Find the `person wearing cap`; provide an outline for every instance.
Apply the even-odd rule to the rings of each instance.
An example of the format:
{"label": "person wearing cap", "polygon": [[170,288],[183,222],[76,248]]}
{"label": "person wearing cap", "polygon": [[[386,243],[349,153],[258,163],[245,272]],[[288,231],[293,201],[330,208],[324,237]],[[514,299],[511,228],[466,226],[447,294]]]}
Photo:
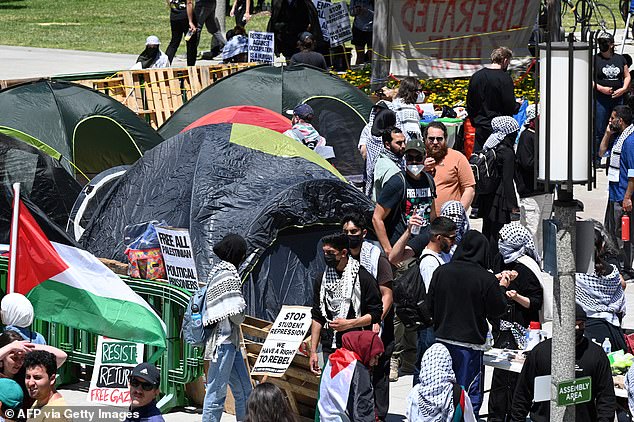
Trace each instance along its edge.
{"label": "person wearing cap", "polygon": [[307,104],[299,104],[292,110],[288,110],[286,114],[292,114],[292,128],[284,132],[284,135],[288,136],[303,144],[313,150],[318,147],[326,146],[326,141],[312,125],[311,122],[314,116],[314,112],[311,106]]}
{"label": "person wearing cap", "polygon": [[313,35],[309,32],[304,32],[299,35],[298,44],[299,52],[294,54],[290,59],[290,65],[303,64],[307,64],[327,71],[327,65],[324,57],[321,53],[314,51],[315,44]]}
{"label": "person wearing cap", "polygon": [[[575,312],[576,316],[575,337],[575,378],[591,377],[591,401],[575,405],[575,421],[580,422],[612,422],[615,416],[616,400],[610,364],[607,356],[602,347],[587,339],[584,335],[586,314],[582,307],[577,304]],[[534,347],[527,355],[515,389],[512,408],[511,421],[516,422],[524,422],[530,411],[530,419],[535,422],[545,422],[550,421],[550,401],[533,402],[535,377],[551,375],[552,347],[552,339],[547,339]]]}
{"label": "person wearing cap", "polygon": [[137,365],[130,374],[128,382],[130,390],[130,398],[131,402],[128,415],[124,422],[161,422],[165,420],[157,406],[156,399],[160,392],[160,372],[155,366],[146,362]]}
{"label": "person wearing cap", "polygon": [[7,420],[16,420],[21,408],[24,396],[22,389],[14,380],[5,378],[0,378],[0,422],[4,422]]}
{"label": "person wearing cap", "polygon": [[25,382],[28,393],[31,398],[35,400],[32,409],[40,410],[40,413],[29,421],[46,422],[64,422],[71,421],[66,415],[65,411],[68,406],[62,395],[55,388],[55,384],[57,380],[57,365],[55,355],[49,352],[42,350],[36,350],[27,354],[24,360],[24,366],[26,371],[25,378]]}
{"label": "person wearing cap", "polygon": [[623,99],[629,88],[631,79],[628,66],[625,58],[621,55],[614,52],[615,45],[613,36],[604,32],[598,39],[599,52],[594,56],[594,66],[595,72],[593,85],[596,91],[595,96],[595,132],[593,153],[598,154],[595,158],[595,166],[600,165],[601,155],[599,153],[600,145],[611,114],[614,107],[623,103]]}
{"label": "person wearing cap", "polygon": [[19,334],[23,340],[29,341],[30,343],[43,345],[47,344],[44,338],[41,334],[31,330],[30,327],[34,318],[34,310],[32,304],[24,295],[17,293],[10,293],[3,297],[0,303],[1,317],[2,323],[6,326],[4,330],[10,330]]}
{"label": "person wearing cap", "polygon": [[153,68],[165,68],[170,66],[170,61],[167,55],[160,50],[160,41],[158,37],[153,35],[147,37],[145,45],[146,47],[144,51],[138,56],[137,61],[131,69],[133,70]]}

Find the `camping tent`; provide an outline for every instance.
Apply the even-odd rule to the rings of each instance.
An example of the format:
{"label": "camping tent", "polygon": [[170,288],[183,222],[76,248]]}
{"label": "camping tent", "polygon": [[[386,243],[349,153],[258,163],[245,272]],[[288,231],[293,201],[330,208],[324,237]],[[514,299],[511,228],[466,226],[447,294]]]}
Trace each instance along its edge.
{"label": "camping tent", "polygon": [[270,129],[282,133],[291,128],[290,120],[281,114],[265,108],[256,106],[233,106],[223,108],[212,112],[198,119],[180,132],[183,132],[193,128],[212,124],[225,123],[238,123],[254,125]]}
{"label": "camping tent", "polygon": [[338,230],[341,217],[347,211],[371,212],[373,205],[360,191],[344,181],[343,177],[319,155],[294,140],[268,129],[239,124],[218,124],[196,128],[173,137],[147,153],[124,174],[110,191],[89,223],[80,241],[86,248],[97,256],[124,260],[123,228],[129,225],[154,220],[164,220],[171,226],[189,229],[200,281],[206,282],[215,258],[211,247],[225,235],[232,232],[243,235],[248,243],[248,255],[255,255],[248,270],[252,283],[245,286],[250,314],[270,319],[276,315],[282,304],[309,304],[312,296],[312,284],[319,267],[317,239],[324,233]]}
{"label": "camping tent", "polygon": [[174,113],[159,129],[159,133],[166,139],[175,135],[193,122],[208,113],[228,106],[247,105],[254,105],[266,108],[282,114],[299,104],[305,102],[311,105],[315,112],[315,128],[327,139],[327,145],[332,146],[337,158],[331,162],[348,180],[361,183],[364,170],[364,162],[357,148],[358,141],[373,104],[367,95],[352,85],[337,76],[307,65],[275,67],[268,64],[249,68],[231,75],[208,87],[195,96]]}
{"label": "camping tent", "polygon": [[71,175],[84,175],[87,179],[104,170],[118,165],[134,163],[144,152],[163,141],[159,134],[129,109],[112,98],[83,86],[66,82],[45,80],[13,86],[0,92],[0,132],[10,135],[34,146],[60,161]]}
{"label": "camping tent", "polygon": [[[75,200],[81,190],[81,186],[67,172],[58,162],[39,150],[21,141],[0,133],[0,183],[7,185],[20,182],[22,194],[32,200],[51,220],[60,225],[65,225]],[[0,216],[0,243],[8,243],[11,214],[11,208],[3,210]]]}

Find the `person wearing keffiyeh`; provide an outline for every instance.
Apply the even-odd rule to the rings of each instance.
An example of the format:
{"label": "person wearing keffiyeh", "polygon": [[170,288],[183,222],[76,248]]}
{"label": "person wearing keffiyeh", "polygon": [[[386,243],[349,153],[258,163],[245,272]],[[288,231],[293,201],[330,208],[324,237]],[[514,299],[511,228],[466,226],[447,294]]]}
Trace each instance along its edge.
{"label": "person wearing keffiyeh", "polygon": [[[531,321],[539,321],[539,312],[543,303],[544,294],[540,283],[541,271],[539,266],[540,258],[536,251],[531,234],[527,229],[518,223],[506,224],[500,231],[498,247],[502,260],[502,272],[496,276],[501,279],[506,277],[510,282],[506,290],[507,306],[504,314],[491,321],[494,341],[494,347],[521,350],[525,348],[525,335]],[[494,368],[488,407],[490,421],[504,421],[510,416],[513,395],[518,376],[516,373]]]}
{"label": "person wearing keffiyeh", "polygon": [[585,334],[589,339],[595,339],[601,344],[605,338],[609,338],[612,345],[612,351],[627,350],[621,326],[621,322],[626,310],[626,301],[619,271],[616,266],[607,262],[605,257],[608,253],[607,243],[600,230],[595,228],[595,246],[594,257],[595,265],[594,272],[589,274],[577,272],[575,288],[576,301],[583,309],[587,315]]}
{"label": "person wearing keffiyeh", "polygon": [[372,324],[380,323],[383,307],[377,281],[359,262],[350,256],[350,249],[348,236],[342,233],[338,233],[322,237],[324,257],[326,268],[324,272],[318,276],[314,284],[312,316],[310,362],[311,371],[316,374],[321,373],[318,363],[317,347],[321,343],[325,363],[330,354],[341,345],[341,339],[343,334],[349,331],[372,330]]}
{"label": "person wearing keffiyeh", "polygon": [[204,422],[219,422],[222,415],[228,386],[230,385],[235,401],[236,420],[244,420],[246,413],[246,401],[252,389],[249,375],[240,350],[240,325],[244,319],[246,304],[241,292],[241,281],[237,268],[246,257],[247,243],[240,235],[228,234],[213,247],[213,251],[220,261],[212,268],[206,298],[207,309],[203,317],[203,325],[214,327],[205,348],[205,360],[210,360],[202,418]]}
{"label": "person wearing keffiyeh", "polygon": [[384,149],[380,154],[375,164],[373,178],[372,193],[371,200],[376,201],[385,183],[393,176],[405,170],[404,152],[406,141],[405,136],[399,128],[393,127],[389,127],[383,133],[382,138]]}
{"label": "person wearing keffiyeh", "polygon": [[422,357],[419,377],[420,381],[410,392],[407,398],[406,415],[406,420],[410,422],[431,422],[476,421],[471,402],[468,395],[462,386],[458,385],[452,366],[452,361],[450,353],[444,345],[437,343],[429,348]]}
{"label": "person wearing keffiyeh", "polygon": [[608,172],[609,194],[605,216],[605,227],[607,231],[616,237],[620,247],[624,246],[621,239],[621,218],[624,211],[630,212],[632,208],[632,193],[628,188],[628,181],[634,181],[634,129],[632,111],[629,106],[619,105],[614,108],[610,117],[609,122],[599,148],[599,156],[603,155],[608,149],[608,145],[614,140],[610,155]]}

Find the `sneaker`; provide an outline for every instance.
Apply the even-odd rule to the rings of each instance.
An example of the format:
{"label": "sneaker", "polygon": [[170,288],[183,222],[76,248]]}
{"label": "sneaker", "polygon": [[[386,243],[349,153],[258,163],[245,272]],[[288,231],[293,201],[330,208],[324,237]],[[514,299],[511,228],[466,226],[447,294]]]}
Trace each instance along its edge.
{"label": "sneaker", "polygon": [[390,382],[394,382],[398,381],[399,375],[398,371],[399,367],[399,364],[398,359],[394,358],[390,358],[390,367],[389,380]]}

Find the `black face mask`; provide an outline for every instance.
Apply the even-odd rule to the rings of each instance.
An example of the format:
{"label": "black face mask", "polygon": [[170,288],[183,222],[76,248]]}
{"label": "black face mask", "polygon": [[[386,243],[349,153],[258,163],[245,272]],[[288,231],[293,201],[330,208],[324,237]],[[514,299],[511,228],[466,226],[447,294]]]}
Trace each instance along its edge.
{"label": "black face mask", "polygon": [[348,235],[349,243],[350,248],[355,249],[362,245],[363,241],[362,235]]}
{"label": "black face mask", "polygon": [[331,268],[336,268],[338,265],[340,261],[340,260],[337,259],[335,255],[324,255],[324,259],[327,266]]}
{"label": "black face mask", "polygon": [[605,42],[599,41],[599,50],[602,52],[607,52],[609,49],[610,51],[610,44],[607,42]]}
{"label": "black face mask", "polygon": [[575,329],[575,341],[576,345],[579,345],[583,339],[584,335],[584,329]]}

